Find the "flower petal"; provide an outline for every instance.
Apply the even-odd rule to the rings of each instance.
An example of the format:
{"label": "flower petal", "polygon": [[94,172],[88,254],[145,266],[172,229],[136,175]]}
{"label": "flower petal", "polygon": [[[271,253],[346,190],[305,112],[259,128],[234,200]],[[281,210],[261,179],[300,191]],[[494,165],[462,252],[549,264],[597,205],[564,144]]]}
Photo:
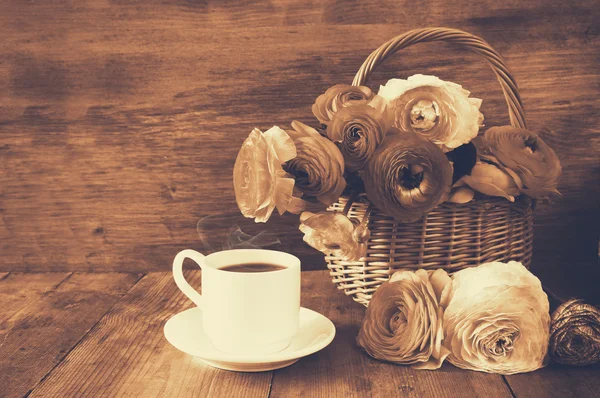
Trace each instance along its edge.
{"label": "flower petal", "polygon": [[452,190],[447,200],[447,202],[462,204],[470,202],[474,198],[475,192],[474,190],[468,187],[461,187]]}
{"label": "flower petal", "polygon": [[317,213],[305,212],[301,214],[300,218],[301,224],[299,228],[304,234],[304,241],[312,247],[327,254],[331,253],[348,261],[355,261],[365,255],[367,245],[365,241],[359,239],[364,235],[368,236],[369,232],[361,231],[358,235],[355,228],[367,228],[365,227],[356,227],[347,217],[339,212],[326,212]]}
{"label": "flower petal", "polygon": [[273,148],[281,165],[282,164],[296,157],[296,148],[294,142],[284,130],[276,126],[275,126],[263,133],[268,145]]}
{"label": "flower petal", "polygon": [[278,211],[280,215],[284,214],[288,207],[293,197],[292,196],[294,185],[294,179],[290,178],[277,178],[275,186],[275,192],[273,200]]}

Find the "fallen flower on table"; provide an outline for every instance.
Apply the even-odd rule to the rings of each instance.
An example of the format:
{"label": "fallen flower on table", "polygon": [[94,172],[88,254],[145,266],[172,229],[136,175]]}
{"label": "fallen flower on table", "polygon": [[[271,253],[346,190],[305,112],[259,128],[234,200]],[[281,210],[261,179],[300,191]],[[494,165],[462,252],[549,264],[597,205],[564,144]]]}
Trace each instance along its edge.
{"label": "fallen flower on table", "polygon": [[375,291],[370,301],[357,338],[357,343],[371,356],[377,359],[405,365],[410,365],[415,368],[432,370],[440,367],[449,352],[442,344],[443,336],[443,312],[451,283],[451,279],[444,270],[439,269],[432,273],[421,269],[415,272],[409,271],[398,271]]}
{"label": "fallen flower on table", "polygon": [[405,79],[391,79],[385,85],[380,87],[378,94],[388,100],[389,106],[395,114],[395,126],[401,130],[413,132],[441,147],[446,152],[469,142],[477,136],[479,129],[483,122],[483,116],[479,110],[482,100],[477,98],[469,98],[470,92],[464,89],[460,85],[442,80],[435,76],[417,74]]}
{"label": "fallen flower on table", "polygon": [[445,333],[444,346],[452,352],[448,357],[449,362],[460,368],[506,375],[533,371],[546,365],[549,337],[549,304],[547,295],[542,289],[541,282],[520,263],[512,261],[507,264],[495,262],[461,270],[454,274],[449,301],[444,313],[444,329]]}
{"label": "fallen flower on table", "polygon": [[550,357],[554,362],[569,365],[582,366],[600,362],[600,309],[576,299],[572,299],[562,304],[556,309],[552,315],[550,334]]}
{"label": "fallen flower on table", "polygon": [[237,156],[233,171],[233,183],[237,205],[244,216],[248,218],[254,218],[256,222],[266,222],[276,207],[281,215],[286,211],[299,214],[304,208],[304,202],[298,197],[294,195],[294,179],[284,171],[282,164],[296,157],[296,148],[293,141],[285,131],[275,126],[263,133],[258,129],[254,129],[242,145]]}
{"label": "fallen flower on table", "polygon": [[304,234],[303,240],[313,248],[327,254],[332,254],[346,261],[356,261],[365,256],[370,232],[366,226],[360,224],[356,225],[347,217],[341,213],[324,211],[319,213],[303,212],[300,217],[301,224],[299,228]]}

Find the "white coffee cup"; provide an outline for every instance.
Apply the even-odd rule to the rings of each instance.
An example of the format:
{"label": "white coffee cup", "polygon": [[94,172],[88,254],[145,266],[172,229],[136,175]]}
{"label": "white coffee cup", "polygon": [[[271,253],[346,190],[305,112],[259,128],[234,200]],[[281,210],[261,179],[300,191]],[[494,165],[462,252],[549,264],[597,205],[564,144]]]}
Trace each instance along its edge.
{"label": "white coffee cup", "polygon": [[[187,249],[177,254],[173,263],[173,273],[175,282],[182,292],[202,310],[202,321],[204,332],[217,350],[244,355],[268,354],[281,351],[287,347],[298,330],[300,303],[300,259],[290,254],[277,251],[257,249],[242,249],[221,251],[205,256],[193,250]],[[202,295],[192,288],[184,278],[182,270],[183,262],[186,257],[194,261],[202,268]],[[270,264],[285,267],[278,270],[263,272],[238,272],[223,270],[226,266],[250,263]]]}

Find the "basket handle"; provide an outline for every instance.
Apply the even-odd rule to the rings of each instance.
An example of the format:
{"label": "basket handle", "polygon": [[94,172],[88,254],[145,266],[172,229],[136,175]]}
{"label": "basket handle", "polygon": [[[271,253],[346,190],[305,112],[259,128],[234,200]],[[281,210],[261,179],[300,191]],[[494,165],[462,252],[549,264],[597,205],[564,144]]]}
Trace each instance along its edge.
{"label": "basket handle", "polygon": [[356,74],[352,84],[356,86],[364,85],[375,68],[390,56],[399,50],[421,42],[445,41],[459,44],[480,55],[486,60],[494,72],[502,88],[508,107],[511,126],[518,128],[526,128],[525,116],[516,81],[512,76],[501,57],[486,41],[474,35],[460,30],[448,28],[424,28],[413,30],[397,36],[382,45],[369,55]]}

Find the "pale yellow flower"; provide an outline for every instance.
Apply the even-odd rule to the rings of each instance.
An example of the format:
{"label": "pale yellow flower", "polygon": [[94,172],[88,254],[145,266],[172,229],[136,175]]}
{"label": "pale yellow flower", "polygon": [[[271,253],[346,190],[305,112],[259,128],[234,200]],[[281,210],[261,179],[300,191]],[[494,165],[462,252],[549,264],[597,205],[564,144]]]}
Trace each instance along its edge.
{"label": "pale yellow flower", "polygon": [[386,282],[382,283],[372,296],[357,338],[357,343],[373,358],[423,369],[438,369],[450,352],[442,345],[443,337],[443,314],[451,282],[446,272],[441,269],[431,272],[420,269],[415,272],[409,271],[398,271]]}
{"label": "pale yellow flower", "polygon": [[541,282],[520,263],[512,261],[506,264],[498,262],[483,264],[477,267],[460,270],[454,274],[449,301],[444,313],[444,329],[445,333],[444,346],[452,352],[448,357],[449,362],[460,368],[499,374],[512,374],[533,371],[542,367],[547,363],[550,318],[548,298],[542,289]]}
{"label": "pale yellow flower", "polygon": [[300,217],[301,224],[299,228],[304,234],[303,240],[312,247],[326,254],[332,254],[347,261],[357,261],[366,254],[367,244],[370,234],[369,229],[365,226],[354,224],[350,219],[341,213],[324,211],[319,213],[303,212]]}
{"label": "pale yellow flower", "polygon": [[254,129],[242,145],[238,154],[233,171],[233,182],[237,205],[244,216],[248,218],[254,218],[256,222],[266,222],[276,207],[281,215],[286,211],[298,213],[304,209],[304,202],[299,198],[294,196],[294,179],[283,170],[282,164],[296,157],[296,148],[292,140],[285,131],[275,126],[263,133],[258,129]]}
{"label": "pale yellow flower", "polygon": [[401,130],[413,132],[441,147],[446,152],[469,142],[477,136],[479,129],[483,122],[483,115],[478,111],[483,100],[469,97],[470,92],[464,89],[460,85],[442,80],[434,76],[417,74],[405,79],[391,79],[385,85],[381,86],[378,94],[389,101],[388,105],[393,111],[395,115],[395,126]]}

